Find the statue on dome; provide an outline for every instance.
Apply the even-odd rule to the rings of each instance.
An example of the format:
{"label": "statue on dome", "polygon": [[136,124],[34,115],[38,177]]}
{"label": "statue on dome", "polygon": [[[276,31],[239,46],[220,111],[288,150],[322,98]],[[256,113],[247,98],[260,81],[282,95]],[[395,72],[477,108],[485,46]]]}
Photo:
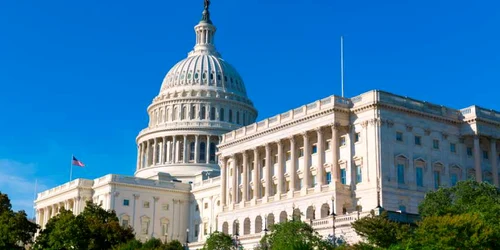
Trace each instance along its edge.
{"label": "statue on dome", "polygon": [[210,0],[204,0],[204,5],[206,10],[208,10],[210,5]]}

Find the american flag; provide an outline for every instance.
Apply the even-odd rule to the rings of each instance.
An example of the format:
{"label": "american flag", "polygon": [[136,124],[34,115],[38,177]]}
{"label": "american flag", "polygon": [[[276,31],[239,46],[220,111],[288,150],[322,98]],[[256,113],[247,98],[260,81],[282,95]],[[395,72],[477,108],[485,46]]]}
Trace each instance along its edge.
{"label": "american flag", "polygon": [[85,165],[85,164],[77,159],[77,158],[73,156],[72,161],[72,165],[82,167],[86,166]]}

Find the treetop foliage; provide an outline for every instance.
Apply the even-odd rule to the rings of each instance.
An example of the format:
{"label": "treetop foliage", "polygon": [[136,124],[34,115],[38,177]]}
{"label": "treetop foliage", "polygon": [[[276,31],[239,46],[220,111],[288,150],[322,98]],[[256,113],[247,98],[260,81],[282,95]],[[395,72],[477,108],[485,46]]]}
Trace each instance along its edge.
{"label": "treetop foliage", "polygon": [[32,243],[33,237],[39,227],[34,223],[28,220],[25,211],[20,211],[16,212],[12,210],[12,206],[9,198],[7,194],[0,193],[0,249],[24,249],[24,246]]}

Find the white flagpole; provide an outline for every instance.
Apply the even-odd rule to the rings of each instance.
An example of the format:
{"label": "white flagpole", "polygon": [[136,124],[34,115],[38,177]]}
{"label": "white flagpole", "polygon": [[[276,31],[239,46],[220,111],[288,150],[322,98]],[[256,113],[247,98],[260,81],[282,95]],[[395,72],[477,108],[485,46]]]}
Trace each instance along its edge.
{"label": "white flagpole", "polygon": [[[36,203],[35,202],[37,198],[37,179],[35,180],[34,195],[34,203]],[[33,214],[33,218],[37,219],[36,216],[36,210],[35,206],[34,207]],[[35,204],[33,204],[35,205],[37,205]]]}
{"label": "white flagpole", "polygon": [[341,36],[341,89],[342,97],[344,97],[344,55],[343,36]]}
{"label": "white flagpole", "polygon": [[69,180],[71,183],[72,179],[72,173],[73,161],[73,157],[75,156],[72,155],[71,163],[70,168],[70,180]]}

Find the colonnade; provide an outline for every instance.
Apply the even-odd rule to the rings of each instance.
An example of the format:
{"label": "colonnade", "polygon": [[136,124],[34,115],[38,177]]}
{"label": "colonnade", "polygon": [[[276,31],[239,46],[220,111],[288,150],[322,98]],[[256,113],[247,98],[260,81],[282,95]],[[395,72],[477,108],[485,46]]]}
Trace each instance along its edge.
{"label": "colonnade", "polygon": [[220,140],[220,136],[206,135],[196,135],[178,135],[161,137],[143,141],[138,144],[137,170],[156,165],[185,163],[206,164],[217,164],[216,147]]}
{"label": "colonnade", "polygon": [[[262,199],[266,200],[270,197],[283,195],[288,193],[293,195],[294,191],[305,190],[315,187],[320,188],[328,182],[332,185],[340,181],[339,150],[339,131],[340,127],[337,123],[326,127],[320,127],[313,130],[294,135],[247,150],[221,158],[221,201],[223,205],[235,204],[256,199]],[[330,154],[329,158],[334,164],[325,165],[326,154]],[[328,141],[325,136],[327,130],[331,130],[330,136]],[[347,133],[348,140],[350,141],[350,133]]]}
{"label": "colonnade", "polygon": [[498,187],[499,185],[498,159],[499,157],[497,149],[497,139],[490,137],[481,137],[478,135],[473,135],[473,145],[474,167],[476,177],[476,181],[480,182],[483,181],[483,177],[482,160],[487,157],[484,156],[486,155],[482,155],[481,152],[480,140],[486,139],[489,143],[489,147],[488,158],[490,162],[491,170],[493,177],[493,184]]}
{"label": "colonnade", "polygon": [[43,229],[50,218],[54,217],[59,213],[62,208],[73,211],[74,214],[79,214],[83,206],[82,205],[90,198],[81,197],[79,196],[66,200],[44,207],[40,207],[36,209],[36,216],[37,222]]}

